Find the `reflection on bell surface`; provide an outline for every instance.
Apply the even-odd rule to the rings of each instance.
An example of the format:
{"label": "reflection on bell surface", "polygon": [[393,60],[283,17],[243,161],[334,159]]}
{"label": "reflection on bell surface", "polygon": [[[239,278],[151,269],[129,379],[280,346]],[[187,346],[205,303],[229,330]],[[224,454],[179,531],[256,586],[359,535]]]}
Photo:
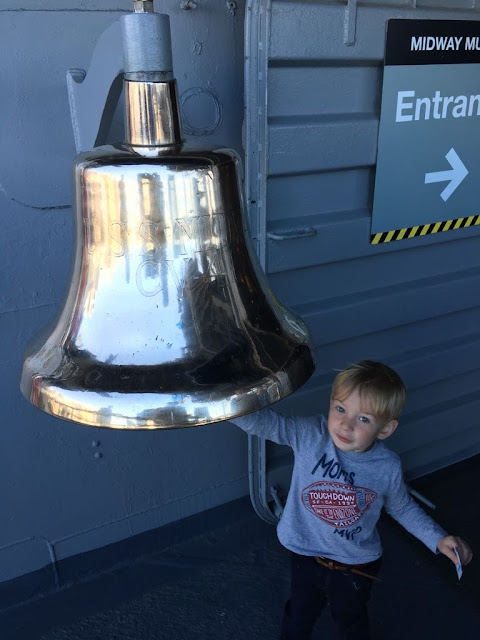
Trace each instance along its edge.
{"label": "reflection on bell surface", "polygon": [[76,202],[76,249],[70,290],[54,328],[35,342],[25,360],[21,386],[23,394],[37,407],[55,416],[89,425],[132,429],[190,427],[227,419],[267,406],[289,395],[309,378],[314,368],[305,325],[274,298],[250,248],[245,223],[235,153],[229,150],[191,150],[181,145],[175,81],[150,82],[125,73],[126,144],[99,148],[77,157],[74,167]]}

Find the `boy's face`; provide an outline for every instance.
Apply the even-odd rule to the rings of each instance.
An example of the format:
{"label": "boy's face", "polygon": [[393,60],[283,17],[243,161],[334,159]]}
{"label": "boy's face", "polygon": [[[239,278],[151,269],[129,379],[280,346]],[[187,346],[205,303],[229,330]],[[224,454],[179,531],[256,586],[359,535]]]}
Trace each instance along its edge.
{"label": "boy's face", "polygon": [[372,447],[376,439],[384,439],[390,436],[398,425],[397,419],[386,423],[371,413],[372,410],[365,399],[361,399],[357,389],[342,398],[331,398],[328,420],[328,431],[337,448],[343,451],[364,452]]}

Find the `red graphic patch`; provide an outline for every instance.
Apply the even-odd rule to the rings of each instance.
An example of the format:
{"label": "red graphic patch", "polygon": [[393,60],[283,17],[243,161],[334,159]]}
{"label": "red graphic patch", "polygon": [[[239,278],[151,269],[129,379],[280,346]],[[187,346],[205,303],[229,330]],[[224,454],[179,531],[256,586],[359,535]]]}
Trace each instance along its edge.
{"label": "red graphic patch", "polygon": [[377,497],[375,492],[369,489],[348,484],[324,481],[319,481],[305,488],[302,492],[302,502],[309,511],[326,523],[337,528],[349,527],[360,519]]}

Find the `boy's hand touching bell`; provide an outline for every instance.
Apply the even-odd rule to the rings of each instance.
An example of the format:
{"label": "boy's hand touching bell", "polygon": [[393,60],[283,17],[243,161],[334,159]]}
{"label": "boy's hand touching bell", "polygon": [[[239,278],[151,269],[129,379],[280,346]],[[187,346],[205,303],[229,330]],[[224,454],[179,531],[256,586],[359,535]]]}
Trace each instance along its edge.
{"label": "boy's hand touching bell", "polygon": [[438,551],[445,555],[455,564],[457,564],[457,558],[454,549],[456,548],[459,555],[462,566],[466,565],[471,561],[473,554],[470,547],[466,541],[459,537],[449,535],[440,539],[437,545]]}

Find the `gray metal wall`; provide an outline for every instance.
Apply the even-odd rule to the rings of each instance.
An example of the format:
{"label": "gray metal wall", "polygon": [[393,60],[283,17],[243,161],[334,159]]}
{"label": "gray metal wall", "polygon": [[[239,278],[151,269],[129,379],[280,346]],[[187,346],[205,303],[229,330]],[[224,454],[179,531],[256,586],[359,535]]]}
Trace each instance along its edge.
{"label": "gray metal wall", "polygon": [[[285,305],[292,307],[306,320],[312,332],[317,362],[317,372],[305,387],[277,407],[287,413],[328,412],[329,392],[335,369],[362,358],[383,360],[398,370],[408,387],[408,401],[400,426],[388,444],[402,456],[407,478],[418,476],[480,452],[478,415],[480,379],[480,240],[477,229],[465,230],[374,246],[369,241],[381,93],[386,21],[390,18],[480,19],[480,3],[472,0],[368,0],[360,1],[251,1],[246,25],[262,46],[251,45],[246,90],[249,123],[247,165],[249,203],[252,222],[273,289]],[[267,495],[272,485],[285,494],[291,461],[287,450],[267,442]]]}
{"label": "gray metal wall", "polygon": [[[132,0],[28,0],[20,4],[15,0],[2,0],[0,7],[0,214],[1,218],[0,255],[1,424],[0,443],[0,582],[48,565],[53,557],[60,559],[122,539],[248,494],[247,444],[244,434],[227,424],[168,432],[134,434],[84,427],[52,418],[31,407],[21,396],[18,388],[23,352],[27,343],[54,314],[62,299],[71,266],[72,230],[70,168],[75,151],[67,94],[66,73],[70,67],[88,68],[97,38],[124,11],[131,11]],[[167,12],[171,16],[174,63],[188,136],[199,144],[222,144],[241,151],[241,128],[243,116],[243,2],[238,2],[236,12],[222,0],[197,0],[197,9],[182,9],[180,0],[157,1],[155,10]],[[218,121],[215,100],[221,114]]]}
{"label": "gray metal wall", "polygon": [[[476,420],[479,348],[478,280],[480,275],[479,241],[474,231],[465,230],[373,248],[368,242],[379,111],[385,21],[389,17],[478,18],[478,2],[467,0],[284,2],[250,2],[248,21],[247,106],[246,144],[249,211],[253,229],[273,287],[283,302],[296,308],[312,329],[319,370],[309,384],[279,409],[308,413],[326,408],[333,368],[362,357],[383,359],[399,370],[410,389],[408,409],[391,445],[401,453],[410,474],[419,474],[480,451]],[[248,490],[245,434],[228,425],[211,425],[194,430],[133,434],[84,427],[54,419],[28,406],[18,390],[22,353],[29,339],[53,316],[62,298],[70,267],[72,245],[70,163],[75,154],[64,75],[71,66],[87,68],[97,37],[132,2],[125,0],[25,0],[20,10],[15,0],[2,0],[0,11],[0,119],[0,217],[0,306],[2,427],[0,431],[0,581],[13,578],[63,558],[101,546],[245,495]],[[207,143],[228,145],[242,152],[241,131],[243,116],[243,2],[198,0],[195,10],[180,0],[165,0],[156,6],[171,16],[175,68],[191,138]],[[271,471],[289,467],[281,462],[284,451],[268,447]],[[299,229],[308,231],[304,238],[275,240]],[[220,105],[222,119],[216,124],[212,92]]]}

